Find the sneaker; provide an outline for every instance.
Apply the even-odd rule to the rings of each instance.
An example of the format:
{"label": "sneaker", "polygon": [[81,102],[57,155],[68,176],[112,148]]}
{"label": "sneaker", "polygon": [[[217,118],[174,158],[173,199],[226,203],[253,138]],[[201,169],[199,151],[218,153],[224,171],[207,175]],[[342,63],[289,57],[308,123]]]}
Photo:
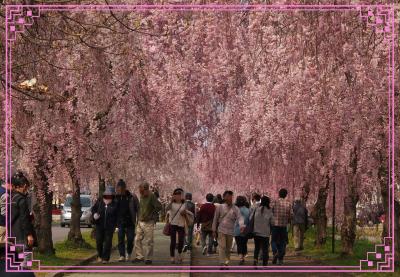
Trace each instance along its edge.
{"label": "sneaker", "polygon": [[152,264],[152,261],[150,260],[145,260],[145,264],[148,265]]}
{"label": "sneaker", "polygon": [[97,257],[96,261],[98,262],[96,263],[101,263],[102,261],[103,260],[99,257]]}
{"label": "sneaker", "polygon": [[125,257],[124,256],[120,256],[118,260],[120,262],[124,262],[125,261]]}
{"label": "sneaker", "polygon": [[133,255],[129,254],[126,256],[126,261],[130,261],[132,257],[131,256]]}
{"label": "sneaker", "polygon": [[275,254],[273,257],[272,264],[275,264],[273,265],[277,264],[278,256]]}
{"label": "sneaker", "polygon": [[258,264],[258,260],[254,260],[253,262],[253,266],[257,266]]}
{"label": "sneaker", "polygon": [[181,251],[186,252],[188,249],[188,245],[184,245],[183,250]]}
{"label": "sneaker", "polygon": [[144,259],[135,258],[132,262],[135,263],[140,263],[144,261]]}
{"label": "sneaker", "polygon": [[278,265],[282,266],[283,264],[283,260],[279,259],[278,261]]}
{"label": "sneaker", "polygon": [[202,252],[203,255],[206,255],[207,250],[207,246],[204,246]]}
{"label": "sneaker", "polygon": [[102,264],[107,264],[109,262],[106,260],[102,260]]}

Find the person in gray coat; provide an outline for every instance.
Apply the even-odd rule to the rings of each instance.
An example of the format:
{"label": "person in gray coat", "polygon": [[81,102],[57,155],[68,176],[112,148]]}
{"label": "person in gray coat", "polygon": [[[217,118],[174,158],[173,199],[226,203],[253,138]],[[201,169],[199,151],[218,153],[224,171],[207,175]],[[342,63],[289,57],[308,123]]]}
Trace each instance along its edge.
{"label": "person in gray coat", "polygon": [[306,207],[300,199],[296,199],[293,206],[293,221],[292,219],[293,229],[294,241],[295,251],[300,251],[304,249],[303,247],[304,237],[305,231],[307,230],[308,216],[308,212]]}
{"label": "person in gray coat", "polygon": [[272,210],[270,206],[270,200],[267,196],[263,196],[258,206],[255,208],[250,216],[250,221],[253,222],[254,226],[253,230],[255,247],[254,250],[254,260],[253,265],[258,266],[258,258],[261,249],[262,265],[267,267],[269,256],[269,248],[271,232],[271,227],[273,215]]}

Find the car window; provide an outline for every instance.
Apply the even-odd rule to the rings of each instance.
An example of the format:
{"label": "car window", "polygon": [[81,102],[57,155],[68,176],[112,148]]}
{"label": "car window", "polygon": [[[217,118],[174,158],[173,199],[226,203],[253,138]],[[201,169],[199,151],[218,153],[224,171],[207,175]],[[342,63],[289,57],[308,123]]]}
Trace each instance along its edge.
{"label": "car window", "polygon": [[[82,207],[91,207],[91,202],[90,198],[86,197],[82,197],[80,198]],[[72,201],[72,197],[67,197],[64,205],[66,207],[71,207]]]}

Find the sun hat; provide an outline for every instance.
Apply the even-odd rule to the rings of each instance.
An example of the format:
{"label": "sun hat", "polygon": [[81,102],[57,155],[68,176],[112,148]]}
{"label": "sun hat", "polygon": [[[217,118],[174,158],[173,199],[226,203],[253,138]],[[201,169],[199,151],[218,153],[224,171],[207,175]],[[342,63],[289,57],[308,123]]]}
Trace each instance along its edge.
{"label": "sun hat", "polygon": [[115,194],[115,188],[112,186],[107,186],[103,194],[103,196],[114,196]]}

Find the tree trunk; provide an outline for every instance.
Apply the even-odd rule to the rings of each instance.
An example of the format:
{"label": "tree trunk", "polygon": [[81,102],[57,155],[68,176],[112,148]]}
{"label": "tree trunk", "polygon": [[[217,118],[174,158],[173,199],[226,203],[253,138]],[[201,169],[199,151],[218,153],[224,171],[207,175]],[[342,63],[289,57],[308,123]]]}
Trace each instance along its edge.
{"label": "tree trunk", "polygon": [[103,194],[105,190],[105,180],[99,173],[98,177],[99,175],[99,182],[98,193],[98,197],[100,200],[103,196]]}
{"label": "tree trunk", "polygon": [[52,203],[53,193],[49,190],[49,186],[48,179],[43,169],[46,168],[46,162],[41,159],[35,167],[33,172],[34,190],[35,195],[33,200],[34,224],[37,236],[38,244],[38,249],[40,253],[45,254],[54,254],[55,252],[53,247],[52,234]]}
{"label": "tree trunk", "polygon": [[328,194],[330,179],[328,175],[326,177],[326,185],[325,187],[321,187],[318,192],[317,201],[314,206],[313,211],[311,215],[314,220],[315,225],[316,229],[316,236],[315,243],[316,247],[320,247],[326,243],[327,233],[327,226],[326,203]]}
{"label": "tree trunk", "polygon": [[380,165],[378,169],[378,179],[380,183],[380,188],[382,200],[382,203],[384,210],[385,221],[383,223],[382,240],[389,235],[389,222],[390,221],[389,216],[390,211],[389,210],[389,201],[390,201],[388,193],[389,190],[388,185],[388,175],[387,160],[387,156],[385,153],[381,152],[380,154],[379,152],[379,157]]}
{"label": "tree trunk", "polygon": [[357,192],[357,188],[358,154],[358,148],[356,145],[351,153],[349,166],[351,170],[348,180],[348,193],[344,200],[344,217],[341,228],[342,252],[343,256],[353,254],[353,249],[356,237],[356,224],[357,220],[356,215],[356,207],[359,200],[359,196]]}
{"label": "tree trunk", "polygon": [[356,193],[352,192],[344,198],[344,216],[341,228],[342,253],[342,255],[353,255],[353,250],[354,244],[356,237],[356,207],[358,200],[358,196]]}
{"label": "tree trunk", "polygon": [[77,175],[75,166],[73,163],[72,159],[67,159],[66,166],[72,182],[72,190],[73,194],[72,197],[71,210],[71,214],[70,229],[68,235],[68,240],[75,245],[80,246],[84,243],[81,232],[80,227],[81,208],[80,197],[80,187],[79,180]]}

